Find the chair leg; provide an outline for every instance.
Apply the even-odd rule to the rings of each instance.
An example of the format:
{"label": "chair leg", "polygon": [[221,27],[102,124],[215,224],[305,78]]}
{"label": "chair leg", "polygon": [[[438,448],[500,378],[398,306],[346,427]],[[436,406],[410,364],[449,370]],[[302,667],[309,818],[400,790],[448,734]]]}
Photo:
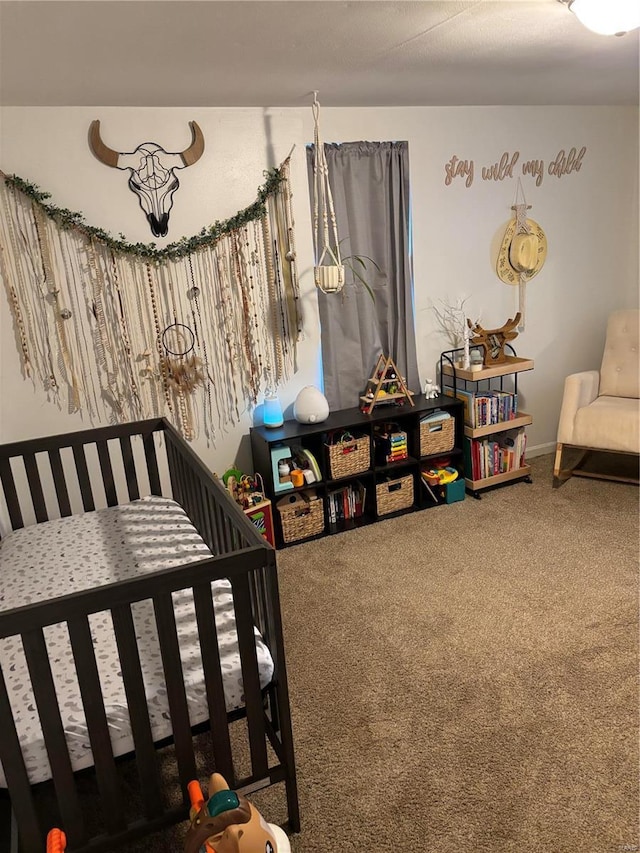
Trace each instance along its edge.
{"label": "chair leg", "polygon": [[554,462],[553,479],[553,488],[558,488],[572,476],[574,468],[562,469],[562,457],[564,444],[560,443],[557,443],[556,448],[556,453]]}
{"label": "chair leg", "polygon": [[[561,443],[557,443],[553,475],[553,487],[557,488],[573,476],[581,473],[581,467],[588,458],[592,452],[590,448],[581,448]],[[563,453],[565,454],[564,461],[565,468],[563,466]]]}

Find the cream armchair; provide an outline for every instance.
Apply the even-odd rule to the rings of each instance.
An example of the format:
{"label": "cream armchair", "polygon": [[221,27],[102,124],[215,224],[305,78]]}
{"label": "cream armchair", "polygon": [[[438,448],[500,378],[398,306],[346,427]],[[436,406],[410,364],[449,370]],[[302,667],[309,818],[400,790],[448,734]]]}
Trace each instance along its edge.
{"label": "cream armchair", "polygon": [[[640,365],[639,339],[640,310],[618,310],[611,314],[608,321],[604,353],[600,370],[595,370],[572,374],[566,378],[557,437],[557,446],[554,469],[554,486],[559,486],[572,475],[593,476],[626,481],[638,482],[636,470],[624,472],[590,469],[585,463],[592,451],[620,454],[635,458],[633,468],[637,470],[637,460],[640,453]],[[568,456],[578,457],[567,466]]]}

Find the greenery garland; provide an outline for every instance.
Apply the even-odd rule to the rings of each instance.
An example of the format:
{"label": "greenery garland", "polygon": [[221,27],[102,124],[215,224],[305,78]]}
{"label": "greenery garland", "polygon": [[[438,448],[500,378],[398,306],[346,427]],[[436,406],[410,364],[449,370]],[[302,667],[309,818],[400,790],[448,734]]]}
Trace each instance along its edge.
{"label": "greenery garland", "polygon": [[46,203],[52,194],[41,191],[39,187],[15,175],[4,175],[5,183],[26,195],[35,203],[63,230],[75,229],[92,239],[99,240],[115,252],[130,255],[160,264],[187,256],[205,246],[213,247],[222,236],[260,218],[266,213],[266,200],[276,192],[280,184],[284,180],[283,165],[264,172],[266,180],[264,185],[258,189],[256,202],[223,222],[217,221],[211,226],[203,228],[198,234],[191,237],[185,237],[160,249],[153,243],[128,243],[122,233],[117,240],[102,229],[87,225],[82,214]]}

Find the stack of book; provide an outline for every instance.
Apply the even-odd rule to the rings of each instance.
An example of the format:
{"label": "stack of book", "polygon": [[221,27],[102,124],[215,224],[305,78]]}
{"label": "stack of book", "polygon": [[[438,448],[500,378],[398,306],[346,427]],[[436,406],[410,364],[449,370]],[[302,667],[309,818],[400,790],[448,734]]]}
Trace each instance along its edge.
{"label": "stack of book", "polygon": [[360,481],[356,481],[355,483],[330,491],[327,496],[327,504],[329,523],[334,524],[343,522],[363,516],[366,493],[366,489]]}
{"label": "stack of book", "polygon": [[524,428],[510,430],[481,440],[465,438],[464,448],[465,452],[465,471],[468,478],[474,480],[480,480],[521,468],[525,464],[526,436]]}
{"label": "stack of book", "polygon": [[[479,392],[472,392],[457,388],[455,396],[464,402],[464,416],[465,424],[474,428],[500,423],[514,419],[517,414],[517,394],[512,392],[497,390],[490,390]],[[446,388],[445,393],[449,396],[453,396],[452,388]]]}

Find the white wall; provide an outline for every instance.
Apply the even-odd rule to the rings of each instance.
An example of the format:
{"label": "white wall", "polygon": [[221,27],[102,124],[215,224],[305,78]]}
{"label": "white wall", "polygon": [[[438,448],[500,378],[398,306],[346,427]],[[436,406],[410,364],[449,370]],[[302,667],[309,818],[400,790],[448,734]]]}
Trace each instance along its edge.
{"label": "white wall", "polygon": [[[434,377],[439,354],[448,344],[437,330],[431,303],[467,295],[470,315],[480,314],[485,327],[500,326],[516,311],[516,289],[502,283],[495,273],[495,257],[515,199],[517,177],[525,160],[543,159],[546,173],[539,187],[531,176],[521,178],[532,217],[543,226],[549,243],[546,265],[528,286],[526,328],[514,343],[519,354],[535,359],[535,370],[520,380],[523,406],[534,415],[528,446],[547,451],[554,443],[564,378],[568,372],[599,367],[607,313],[618,307],[638,306],[638,108],[578,107],[453,107],[447,108],[322,109],[322,130],[325,141],[408,139],[411,170],[417,346],[421,378]],[[53,204],[82,212],[88,222],[133,241],[151,242],[151,233],[126,182],[126,176],[97,162],[87,147],[89,121],[99,117],[104,141],[114,149],[131,150],[142,141],[156,141],[169,151],[182,149],[189,141],[188,120],[196,119],[203,131],[207,146],[202,160],[180,174],[181,186],[175,196],[168,238],[155,241],[160,246],[231,215],[253,201],[265,169],[280,162],[296,144],[292,160],[293,201],[306,333],[299,347],[299,371],[279,393],[285,406],[292,404],[301,386],[319,383],[319,327],[311,269],[313,265],[304,146],[313,136],[311,109],[221,109],[5,108],[0,115],[0,168],[33,182],[51,193]],[[1,361],[0,370],[0,442],[90,426],[78,416],[70,416],[47,403],[43,392],[22,378],[5,294],[0,303]],[[222,437],[215,448],[196,442],[196,449],[214,470],[222,472],[237,458],[241,468],[250,466],[246,436],[252,418],[248,410],[240,426]],[[559,151],[587,146],[580,170],[557,179],[546,170]],[[445,165],[452,156],[474,161],[474,181],[468,189],[460,177],[445,187]],[[512,178],[482,181],[481,169],[516,151],[521,153]]]}

